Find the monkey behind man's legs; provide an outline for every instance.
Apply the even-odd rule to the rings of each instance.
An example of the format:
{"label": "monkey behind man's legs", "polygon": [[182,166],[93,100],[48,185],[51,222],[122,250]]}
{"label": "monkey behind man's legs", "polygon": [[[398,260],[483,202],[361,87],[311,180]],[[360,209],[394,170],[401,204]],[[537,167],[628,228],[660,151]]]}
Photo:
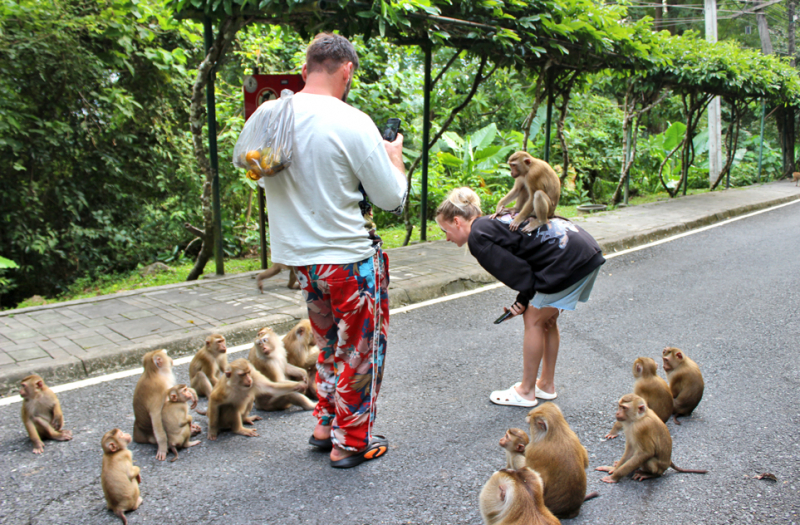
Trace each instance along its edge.
{"label": "monkey behind man's legs", "polygon": [[263,292],[263,281],[272,277],[273,277],[282,271],[288,269],[290,272],[289,280],[287,287],[291,289],[301,289],[296,275],[295,269],[280,263],[273,263],[272,267],[265,270],[257,275],[257,286],[262,294]]}

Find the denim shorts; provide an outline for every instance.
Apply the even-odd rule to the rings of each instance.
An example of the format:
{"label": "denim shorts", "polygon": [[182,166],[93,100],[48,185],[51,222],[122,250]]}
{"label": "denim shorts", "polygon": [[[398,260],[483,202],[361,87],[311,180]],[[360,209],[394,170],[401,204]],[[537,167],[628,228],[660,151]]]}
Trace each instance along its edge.
{"label": "denim shorts", "polygon": [[596,278],[600,270],[600,266],[598,268],[575,284],[559,292],[547,294],[536,292],[530,303],[530,305],[538,309],[545,307],[552,307],[564,310],[574,311],[578,302],[588,302]]}

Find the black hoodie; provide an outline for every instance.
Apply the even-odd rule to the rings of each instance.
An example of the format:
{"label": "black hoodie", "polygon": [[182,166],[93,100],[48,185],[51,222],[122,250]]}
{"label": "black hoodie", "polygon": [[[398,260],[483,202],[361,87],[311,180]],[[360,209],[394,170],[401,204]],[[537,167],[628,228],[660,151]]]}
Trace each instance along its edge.
{"label": "black hoodie", "polygon": [[563,218],[555,217],[532,232],[510,231],[506,223],[481,216],[472,223],[468,244],[470,251],[484,269],[509,287],[519,292],[516,301],[526,307],[536,292],[549,294],[559,292],[571,286],[587,276],[605,262],[601,249],[592,236],[575,224]]}

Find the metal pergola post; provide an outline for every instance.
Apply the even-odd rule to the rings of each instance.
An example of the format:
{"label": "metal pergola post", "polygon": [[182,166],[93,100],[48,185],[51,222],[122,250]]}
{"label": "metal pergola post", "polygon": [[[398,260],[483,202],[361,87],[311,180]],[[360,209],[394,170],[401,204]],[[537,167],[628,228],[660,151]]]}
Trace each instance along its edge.
{"label": "metal pergola post", "polygon": [[761,182],[762,164],[763,155],[764,135],[765,111],[765,102],[763,99],[762,101],[761,124],[759,154],[758,161],[757,182]]}
{"label": "metal pergola post", "polygon": [[[632,119],[626,131],[627,138],[626,147],[623,156],[623,170],[626,169],[632,156],[632,146],[631,142],[632,138],[632,127],[636,123]],[[629,187],[630,177],[630,170],[628,170],[625,175],[624,192],[624,204],[628,206],[630,193]]]}
{"label": "metal pergola post", "polygon": [[428,185],[428,172],[430,123],[430,106],[432,47],[429,41],[424,46],[424,104],[422,150],[422,171],[421,205],[420,241],[426,241],[427,237],[427,207]]}
{"label": "metal pergola post", "polygon": [[[207,85],[207,104],[208,126],[209,153],[211,168],[213,173],[212,188],[212,204],[214,228],[214,240],[216,271],[216,275],[224,275],[224,268],[222,239],[219,171],[215,108],[215,71],[213,67],[209,73],[209,79]],[[206,16],[204,22],[205,51],[207,56],[213,45],[214,40],[212,23],[210,17]]]}

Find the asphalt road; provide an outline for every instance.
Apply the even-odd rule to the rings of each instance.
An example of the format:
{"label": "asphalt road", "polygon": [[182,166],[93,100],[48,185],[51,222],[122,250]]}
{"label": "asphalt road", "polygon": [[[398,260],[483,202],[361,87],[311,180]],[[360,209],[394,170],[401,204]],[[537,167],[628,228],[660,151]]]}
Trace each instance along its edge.
{"label": "asphalt road", "polygon": [[[579,517],[566,523],[661,524],[800,523],[800,429],[798,343],[800,339],[800,282],[797,260],[800,249],[800,207],[790,206],[608,261],[596,283],[592,299],[560,319],[562,342],[556,377],[560,408],[590,454],[589,491],[598,490],[602,496],[584,504]],[[255,424],[261,436],[253,439],[224,433],[216,443],[205,440],[206,417],[194,415],[204,430],[202,445],[182,452],[177,463],[155,461],[155,446],[131,445],[135,463],[142,468],[142,507],[127,515],[131,523],[241,523],[354,525],[379,524],[481,524],[477,494],[492,472],[505,464],[497,442],[508,427],[525,427],[526,409],[491,405],[488,394],[520,380],[522,324],[519,318],[495,327],[492,323],[515,293],[500,289],[393,316],[376,432],[388,435],[392,447],[385,457],[350,470],[331,469],[326,455],[305,444],[315,422],[307,412],[260,413],[265,419]],[[20,404],[0,408],[0,523],[112,524],[120,521],[105,508],[100,482],[101,434],[116,426],[132,431],[131,398],[136,376],[60,394],[67,425],[76,437],[69,443],[46,442],[44,455],[35,456],[19,417]],[[662,347],[679,346],[701,366],[706,382],[705,395],[695,414],[679,427],[669,423],[674,442],[673,461],[682,468],[709,468],[708,475],[666,473],[661,479],[605,485],[594,466],[610,464],[622,454],[625,438],[604,442],[602,437],[612,425],[615,400],[632,389],[631,363],[638,355],[659,358]],[[778,482],[753,479],[759,473],[774,473]],[[188,381],[188,367],[177,368],[178,381]]]}

